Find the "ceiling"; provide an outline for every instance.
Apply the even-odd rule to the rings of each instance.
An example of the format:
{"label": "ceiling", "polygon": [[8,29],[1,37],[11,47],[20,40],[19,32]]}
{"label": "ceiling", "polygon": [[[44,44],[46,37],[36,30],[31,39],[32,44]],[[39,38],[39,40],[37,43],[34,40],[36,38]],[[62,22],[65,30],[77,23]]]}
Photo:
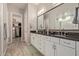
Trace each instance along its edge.
{"label": "ceiling", "polygon": [[32,5],[35,5],[38,9],[39,10],[43,8],[46,8],[47,10],[52,8],[56,6],[57,5],[62,4],[60,3],[32,3]]}
{"label": "ceiling", "polygon": [[[51,8],[52,7],[56,4],[54,3],[30,3],[33,5],[37,6],[38,9],[45,7]],[[25,9],[25,7],[27,3],[8,3],[8,6],[13,7],[15,7],[19,9]]]}
{"label": "ceiling", "polygon": [[[28,3],[35,6],[36,6],[36,7],[38,10],[39,12],[41,9],[45,9],[45,11],[43,12],[45,12],[50,9],[54,7],[54,5],[55,7],[57,3]],[[27,3],[8,3],[8,6],[11,8],[22,10],[26,10],[25,9],[27,5]]]}
{"label": "ceiling", "polygon": [[[35,4],[37,3],[32,3],[32,5],[37,6],[35,7],[39,10],[37,11],[41,13],[40,14],[45,12],[56,6],[60,4],[61,3],[39,3]],[[41,12],[42,11],[44,12]]]}
{"label": "ceiling", "polygon": [[8,3],[9,8],[10,7],[14,7],[20,9],[25,9],[26,5],[26,3]]}

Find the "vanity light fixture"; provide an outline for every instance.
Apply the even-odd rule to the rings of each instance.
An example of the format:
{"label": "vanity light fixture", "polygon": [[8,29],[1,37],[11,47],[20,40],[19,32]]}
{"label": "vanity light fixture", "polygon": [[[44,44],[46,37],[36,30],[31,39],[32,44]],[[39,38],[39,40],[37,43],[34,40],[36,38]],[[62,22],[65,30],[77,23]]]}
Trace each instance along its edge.
{"label": "vanity light fixture", "polygon": [[66,21],[72,18],[69,16],[67,17],[63,19],[64,18],[59,18],[60,23],[61,22]]}
{"label": "vanity light fixture", "polygon": [[52,5],[56,5],[55,6],[60,4],[62,3],[52,3]]}
{"label": "vanity light fixture", "polygon": [[60,23],[62,20],[62,18],[59,18]]}
{"label": "vanity light fixture", "polygon": [[67,16],[65,19],[65,21],[72,19],[71,18],[71,16]]}
{"label": "vanity light fixture", "polygon": [[69,14],[66,12],[63,14],[66,16]]}
{"label": "vanity light fixture", "polygon": [[67,21],[73,18],[73,16],[69,13],[65,12],[67,13],[65,13],[62,15],[61,16],[58,20],[61,22]]}
{"label": "vanity light fixture", "polygon": [[44,14],[45,8],[42,8],[38,13],[38,15],[42,14],[43,12]]}

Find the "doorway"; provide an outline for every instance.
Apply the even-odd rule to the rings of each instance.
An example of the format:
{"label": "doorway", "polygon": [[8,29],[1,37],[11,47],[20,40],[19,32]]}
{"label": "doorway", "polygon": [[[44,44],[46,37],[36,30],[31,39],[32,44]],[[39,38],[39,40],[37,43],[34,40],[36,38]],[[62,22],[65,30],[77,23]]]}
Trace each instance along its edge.
{"label": "doorway", "polygon": [[14,14],[13,12],[12,17],[12,42],[19,41],[23,40],[22,39],[22,15],[20,14],[15,14],[17,13]]}

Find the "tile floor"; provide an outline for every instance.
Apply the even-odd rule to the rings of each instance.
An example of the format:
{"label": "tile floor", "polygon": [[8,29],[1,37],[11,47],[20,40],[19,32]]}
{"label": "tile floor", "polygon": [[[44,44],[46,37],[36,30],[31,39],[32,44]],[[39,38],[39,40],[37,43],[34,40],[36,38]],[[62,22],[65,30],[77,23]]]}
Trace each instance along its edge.
{"label": "tile floor", "polygon": [[18,39],[21,39],[19,38],[15,40],[14,41],[14,42],[8,45],[8,48],[6,52],[5,56],[42,56],[42,54],[38,51],[31,45],[28,45],[24,42],[22,42]]}

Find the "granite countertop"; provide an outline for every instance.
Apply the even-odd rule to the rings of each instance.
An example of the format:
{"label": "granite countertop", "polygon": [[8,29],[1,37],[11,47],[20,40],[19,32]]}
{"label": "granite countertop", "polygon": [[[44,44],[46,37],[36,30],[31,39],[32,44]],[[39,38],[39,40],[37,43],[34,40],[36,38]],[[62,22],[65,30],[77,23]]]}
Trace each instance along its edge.
{"label": "granite countertop", "polygon": [[79,38],[77,37],[69,36],[59,35],[55,35],[51,34],[49,35],[40,33],[32,32],[30,33],[33,33],[43,35],[48,36],[55,37],[63,39],[71,40],[75,41],[79,41]]}
{"label": "granite countertop", "polygon": [[79,41],[79,39],[73,37],[69,37],[60,35],[52,35],[50,36],[55,37],[65,39],[76,41]]}

